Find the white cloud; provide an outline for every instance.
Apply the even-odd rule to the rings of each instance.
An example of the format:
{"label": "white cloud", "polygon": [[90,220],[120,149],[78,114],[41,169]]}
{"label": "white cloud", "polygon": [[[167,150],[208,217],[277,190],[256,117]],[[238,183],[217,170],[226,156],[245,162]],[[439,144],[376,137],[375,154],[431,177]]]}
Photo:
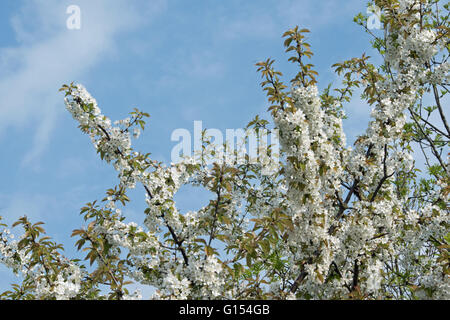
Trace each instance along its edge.
{"label": "white cloud", "polygon": [[[58,1],[54,0],[42,1],[35,0],[25,2],[20,10],[11,20],[18,46],[0,48],[0,109],[0,139],[5,137],[9,127],[29,127],[35,131],[31,148],[24,158],[24,164],[28,164],[45,150],[54,126],[63,109],[62,95],[57,91],[62,84],[84,76],[99,62],[117,49],[119,35],[143,25],[155,15],[165,8],[165,1],[140,2],[131,4],[124,0],[109,1],[105,0]],[[80,7],[82,23],[80,30],[67,30],[66,25],[66,7],[74,2]]]}

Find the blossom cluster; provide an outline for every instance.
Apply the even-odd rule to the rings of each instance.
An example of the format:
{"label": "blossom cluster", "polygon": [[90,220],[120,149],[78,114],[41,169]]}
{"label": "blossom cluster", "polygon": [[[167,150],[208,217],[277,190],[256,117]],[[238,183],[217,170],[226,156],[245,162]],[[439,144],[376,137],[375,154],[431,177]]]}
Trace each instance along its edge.
{"label": "blossom cluster", "polygon": [[[91,140],[100,157],[114,166],[120,182],[116,188],[108,190],[102,207],[94,201],[81,210],[89,224],[87,228],[73,231],[79,238],[77,246],[89,252],[85,259],[97,267],[92,273],[76,260],[68,260],[59,254],[57,245],[39,236],[42,231],[38,224],[32,225],[25,219],[21,221],[27,233],[15,242],[6,228],[0,232],[0,262],[24,275],[26,287],[18,290],[17,296],[28,290],[34,298],[65,299],[103,297],[99,285],[110,286],[110,298],[141,299],[140,292],[129,293],[126,287],[128,280],[155,288],[154,299],[223,299],[265,298],[304,299],[423,298],[450,299],[448,246],[449,238],[448,185],[449,164],[443,161],[431,137],[427,142],[438,162],[428,168],[434,178],[430,180],[417,180],[412,137],[428,137],[416,119],[416,107],[427,90],[449,82],[449,62],[432,63],[447,47],[447,40],[433,24],[423,25],[424,15],[432,13],[432,3],[428,1],[398,0],[387,3],[374,2],[388,12],[384,19],[385,39],[379,41],[385,64],[378,68],[368,62],[368,57],[356,58],[337,65],[337,74],[344,73],[345,89],[336,89],[338,96],[331,95],[329,88],[321,94],[315,80],[315,72],[302,58],[312,56],[303,34],[308,30],[293,29],[285,33],[287,50],[297,53],[289,60],[299,64],[301,70],[288,90],[279,80],[270,60],[257,64],[265,80],[262,85],[268,93],[274,128],[279,134],[281,167],[267,171],[271,159],[263,163],[244,159],[238,163],[208,163],[216,149],[208,140],[202,146],[202,161],[187,156],[176,164],[164,165],[133,149],[132,138],[139,138],[146,114],[135,109],[130,118],[113,122],[102,113],[95,100],[81,84],[64,85],[66,108]],[[347,144],[343,126],[345,101],[349,101],[353,88],[363,86],[363,97],[372,108],[371,119],[366,130],[351,147]],[[180,212],[174,199],[176,194],[184,184],[208,189],[214,197],[198,211]],[[126,223],[120,207],[129,201],[125,192],[138,186],[144,191],[146,207],[142,225],[132,222]],[[420,135],[409,129],[415,125]]]}

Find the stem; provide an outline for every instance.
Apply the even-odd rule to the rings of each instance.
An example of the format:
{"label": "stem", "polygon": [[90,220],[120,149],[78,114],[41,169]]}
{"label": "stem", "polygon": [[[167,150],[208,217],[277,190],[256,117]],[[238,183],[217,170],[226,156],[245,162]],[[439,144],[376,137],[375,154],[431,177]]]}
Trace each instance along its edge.
{"label": "stem", "polygon": [[433,84],[433,91],[435,99],[439,112],[441,119],[446,129],[448,134],[447,136],[450,136],[450,129],[443,111],[440,101],[439,94],[437,88],[435,84]]}
{"label": "stem", "polygon": [[[168,223],[164,216],[164,212],[161,217],[163,218],[164,222],[170,233],[172,237],[172,238],[177,246],[177,248],[181,253],[182,254],[185,265],[188,266],[189,264],[189,260],[184,248],[182,247],[182,243],[183,241],[178,238],[175,232],[171,226]],[[150,198],[154,198],[152,194],[146,185],[144,185],[144,187],[146,191]]]}
{"label": "stem", "polygon": [[380,181],[377,187],[370,200],[370,202],[373,202],[375,199],[384,182],[389,178],[395,174],[393,173],[387,176],[387,168],[386,164],[387,156],[387,144],[385,144],[384,149],[383,169],[383,176]]}
{"label": "stem", "polygon": [[119,281],[115,276],[110,267],[108,263],[99,250],[95,247],[94,242],[94,241],[86,231],[85,235],[92,245],[93,248],[102,262],[107,268],[107,270],[116,287],[117,287],[116,291],[118,294],[118,299],[121,300],[123,295],[122,288],[122,286]]}
{"label": "stem", "polygon": [[214,218],[212,227],[208,244],[208,246],[209,248],[214,237],[214,234],[217,220],[217,216],[220,203],[221,199],[221,194],[222,188],[221,186],[223,178],[222,171],[221,169],[220,174],[220,176],[218,184],[218,188],[216,192],[217,196],[217,198],[214,210]]}
{"label": "stem", "polygon": [[422,134],[428,142],[432,150],[432,152],[437,159],[444,170],[446,173],[447,171],[446,167],[441,158],[439,154],[436,149],[434,144],[428,135],[426,135],[419,123],[414,115],[415,114],[411,114],[414,121]]}

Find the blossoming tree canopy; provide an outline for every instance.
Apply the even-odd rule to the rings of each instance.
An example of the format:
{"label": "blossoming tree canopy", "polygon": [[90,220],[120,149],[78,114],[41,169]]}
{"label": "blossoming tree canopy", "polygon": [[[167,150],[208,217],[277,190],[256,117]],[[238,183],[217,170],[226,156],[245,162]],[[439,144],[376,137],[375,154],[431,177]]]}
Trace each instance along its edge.
{"label": "blossoming tree canopy", "polygon": [[[334,64],[335,71],[342,79],[342,87],[319,90],[313,65],[307,62],[313,53],[307,41],[308,30],[296,27],[284,33],[284,46],[299,71],[287,87],[271,59],[256,64],[261,76],[263,90],[267,92],[271,122],[257,118],[247,126],[265,128],[270,122],[280,135],[280,168],[268,174],[263,172],[264,166],[254,162],[232,163],[218,159],[211,165],[188,156],[178,163],[168,165],[152,160],[150,155],[134,151],[131,138],[138,138],[149,114],[135,109],[127,119],[113,122],[103,114],[94,98],[79,84],[63,85],[66,106],[83,133],[88,134],[100,158],[111,164],[118,173],[118,185],[106,191],[105,199],[86,204],[80,211],[89,226],[73,231],[77,248],[86,252],[85,262],[65,257],[61,252],[62,247],[46,236],[41,222],[34,223],[23,217],[12,226],[22,226],[24,232],[19,240],[11,239],[9,229],[4,224],[0,236],[0,261],[22,277],[23,281],[2,294],[3,299],[125,299],[140,298],[139,292],[129,292],[128,285],[132,283],[153,286],[155,299],[373,299],[450,298],[449,219],[449,162],[448,151],[450,132],[445,112],[445,97],[449,80],[448,5],[436,0],[377,0],[369,2],[380,9],[383,32],[373,33],[367,26],[368,17],[361,14],[354,19],[373,37],[372,45],[382,57],[383,64],[375,66],[367,55]],[[345,107],[357,87],[363,90],[362,97],[372,109],[371,120],[353,145],[347,145],[342,123]],[[213,198],[198,211],[180,212],[174,199],[175,193],[185,184],[200,186],[212,192]],[[147,203],[144,224],[126,223],[120,208],[128,203],[127,190],[141,187]],[[423,154],[426,163],[421,171],[413,158],[414,152]],[[210,141],[204,140],[202,160],[212,156]],[[430,107],[424,106],[423,99],[428,96],[436,103]]]}

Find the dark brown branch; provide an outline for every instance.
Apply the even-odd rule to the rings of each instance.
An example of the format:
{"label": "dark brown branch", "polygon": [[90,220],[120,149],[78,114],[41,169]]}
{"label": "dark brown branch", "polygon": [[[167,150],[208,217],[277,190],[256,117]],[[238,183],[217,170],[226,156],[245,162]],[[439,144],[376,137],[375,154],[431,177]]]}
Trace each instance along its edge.
{"label": "dark brown branch", "polygon": [[107,271],[109,274],[117,289],[116,290],[119,300],[122,299],[123,294],[122,290],[122,286],[121,282],[117,279],[109,266],[109,264],[95,245],[94,241],[87,231],[86,231],[84,235],[85,235],[92,245],[92,247],[95,251],[102,262],[107,268]]}
{"label": "dark brown branch", "polygon": [[450,135],[450,129],[443,111],[440,101],[439,94],[437,88],[435,84],[433,84],[433,91],[435,99],[439,112],[441,119],[446,129],[448,134],[447,136]]}
{"label": "dark brown branch", "polygon": [[[182,248],[182,243],[183,241],[178,238],[174,230],[173,229],[164,218],[164,214],[162,217],[164,221],[166,226],[171,234],[172,238],[177,246],[177,248],[181,253],[183,257],[184,262],[186,266],[189,264],[189,260],[185,251],[183,247]],[[111,140],[109,135],[105,129],[102,126],[98,125],[99,129],[105,134],[109,142]],[[147,193],[150,198],[154,198],[150,191],[146,185],[144,185],[144,187]],[[120,154],[123,158],[124,156],[118,147],[116,151],[119,155]]]}
{"label": "dark brown branch", "polygon": [[359,260],[355,259],[354,266],[353,275],[352,284],[351,288],[353,292],[357,287],[358,285],[359,275],[359,268],[358,261]]}
{"label": "dark brown branch", "polygon": [[437,132],[442,135],[450,139],[450,135],[445,133],[431,123],[429,122],[425,119],[416,113],[410,108],[408,108],[408,109],[412,115],[413,113],[416,117],[420,118],[420,120],[427,124]]}
{"label": "dark brown branch", "polygon": [[[184,262],[187,267],[189,264],[189,260],[184,248],[182,246],[183,241],[178,238],[175,232],[165,219],[163,213],[162,217],[165,223],[165,224],[169,231],[172,237],[172,238],[176,245],[178,250],[180,251],[183,257]],[[144,185],[144,187],[147,193],[151,200],[154,197],[146,185]]]}
{"label": "dark brown branch", "polygon": [[446,166],[445,165],[436,149],[434,144],[430,137],[424,132],[421,126],[418,121],[414,115],[415,114],[411,114],[414,121],[416,125],[419,129],[422,134],[428,142],[432,151],[433,154],[437,159],[444,170],[445,171],[447,172]]}
{"label": "dark brown branch", "polygon": [[[357,191],[359,182],[359,178],[356,178],[353,183],[343,203],[338,196],[339,210],[336,216],[336,219],[340,219],[347,208],[353,194],[358,193],[358,198],[360,198],[359,192]],[[295,293],[298,288],[300,284],[305,278],[307,275],[307,271],[303,270],[296,279],[291,287],[291,293]],[[370,144],[366,152],[366,158],[369,156],[374,144]],[[328,231],[329,234],[332,234],[337,227],[336,225],[331,225]],[[320,251],[316,251],[315,255],[316,257],[320,255]],[[313,259],[311,257],[306,263],[312,263]]]}
{"label": "dark brown branch", "polygon": [[217,198],[214,210],[213,224],[211,228],[210,237],[208,242],[208,246],[209,248],[214,237],[214,234],[216,226],[219,207],[221,199],[221,194],[222,188],[221,186],[223,178],[222,169],[220,172],[220,176],[217,188],[216,195],[217,193]]}
{"label": "dark brown branch", "polygon": [[[303,269],[297,278],[292,285],[291,288],[290,292],[294,294],[297,290],[302,281],[305,279],[308,273],[304,270],[304,266],[303,264]],[[311,264],[313,261],[312,257],[311,259],[310,257],[305,264]],[[319,253],[320,252],[316,252],[318,256]]]}
{"label": "dark brown branch", "polygon": [[383,168],[383,176],[379,182],[370,200],[370,202],[373,202],[375,199],[382,186],[387,179],[394,175],[394,173],[393,173],[389,175],[387,173],[387,168],[386,164],[387,156],[387,146],[385,143],[384,149]]}

